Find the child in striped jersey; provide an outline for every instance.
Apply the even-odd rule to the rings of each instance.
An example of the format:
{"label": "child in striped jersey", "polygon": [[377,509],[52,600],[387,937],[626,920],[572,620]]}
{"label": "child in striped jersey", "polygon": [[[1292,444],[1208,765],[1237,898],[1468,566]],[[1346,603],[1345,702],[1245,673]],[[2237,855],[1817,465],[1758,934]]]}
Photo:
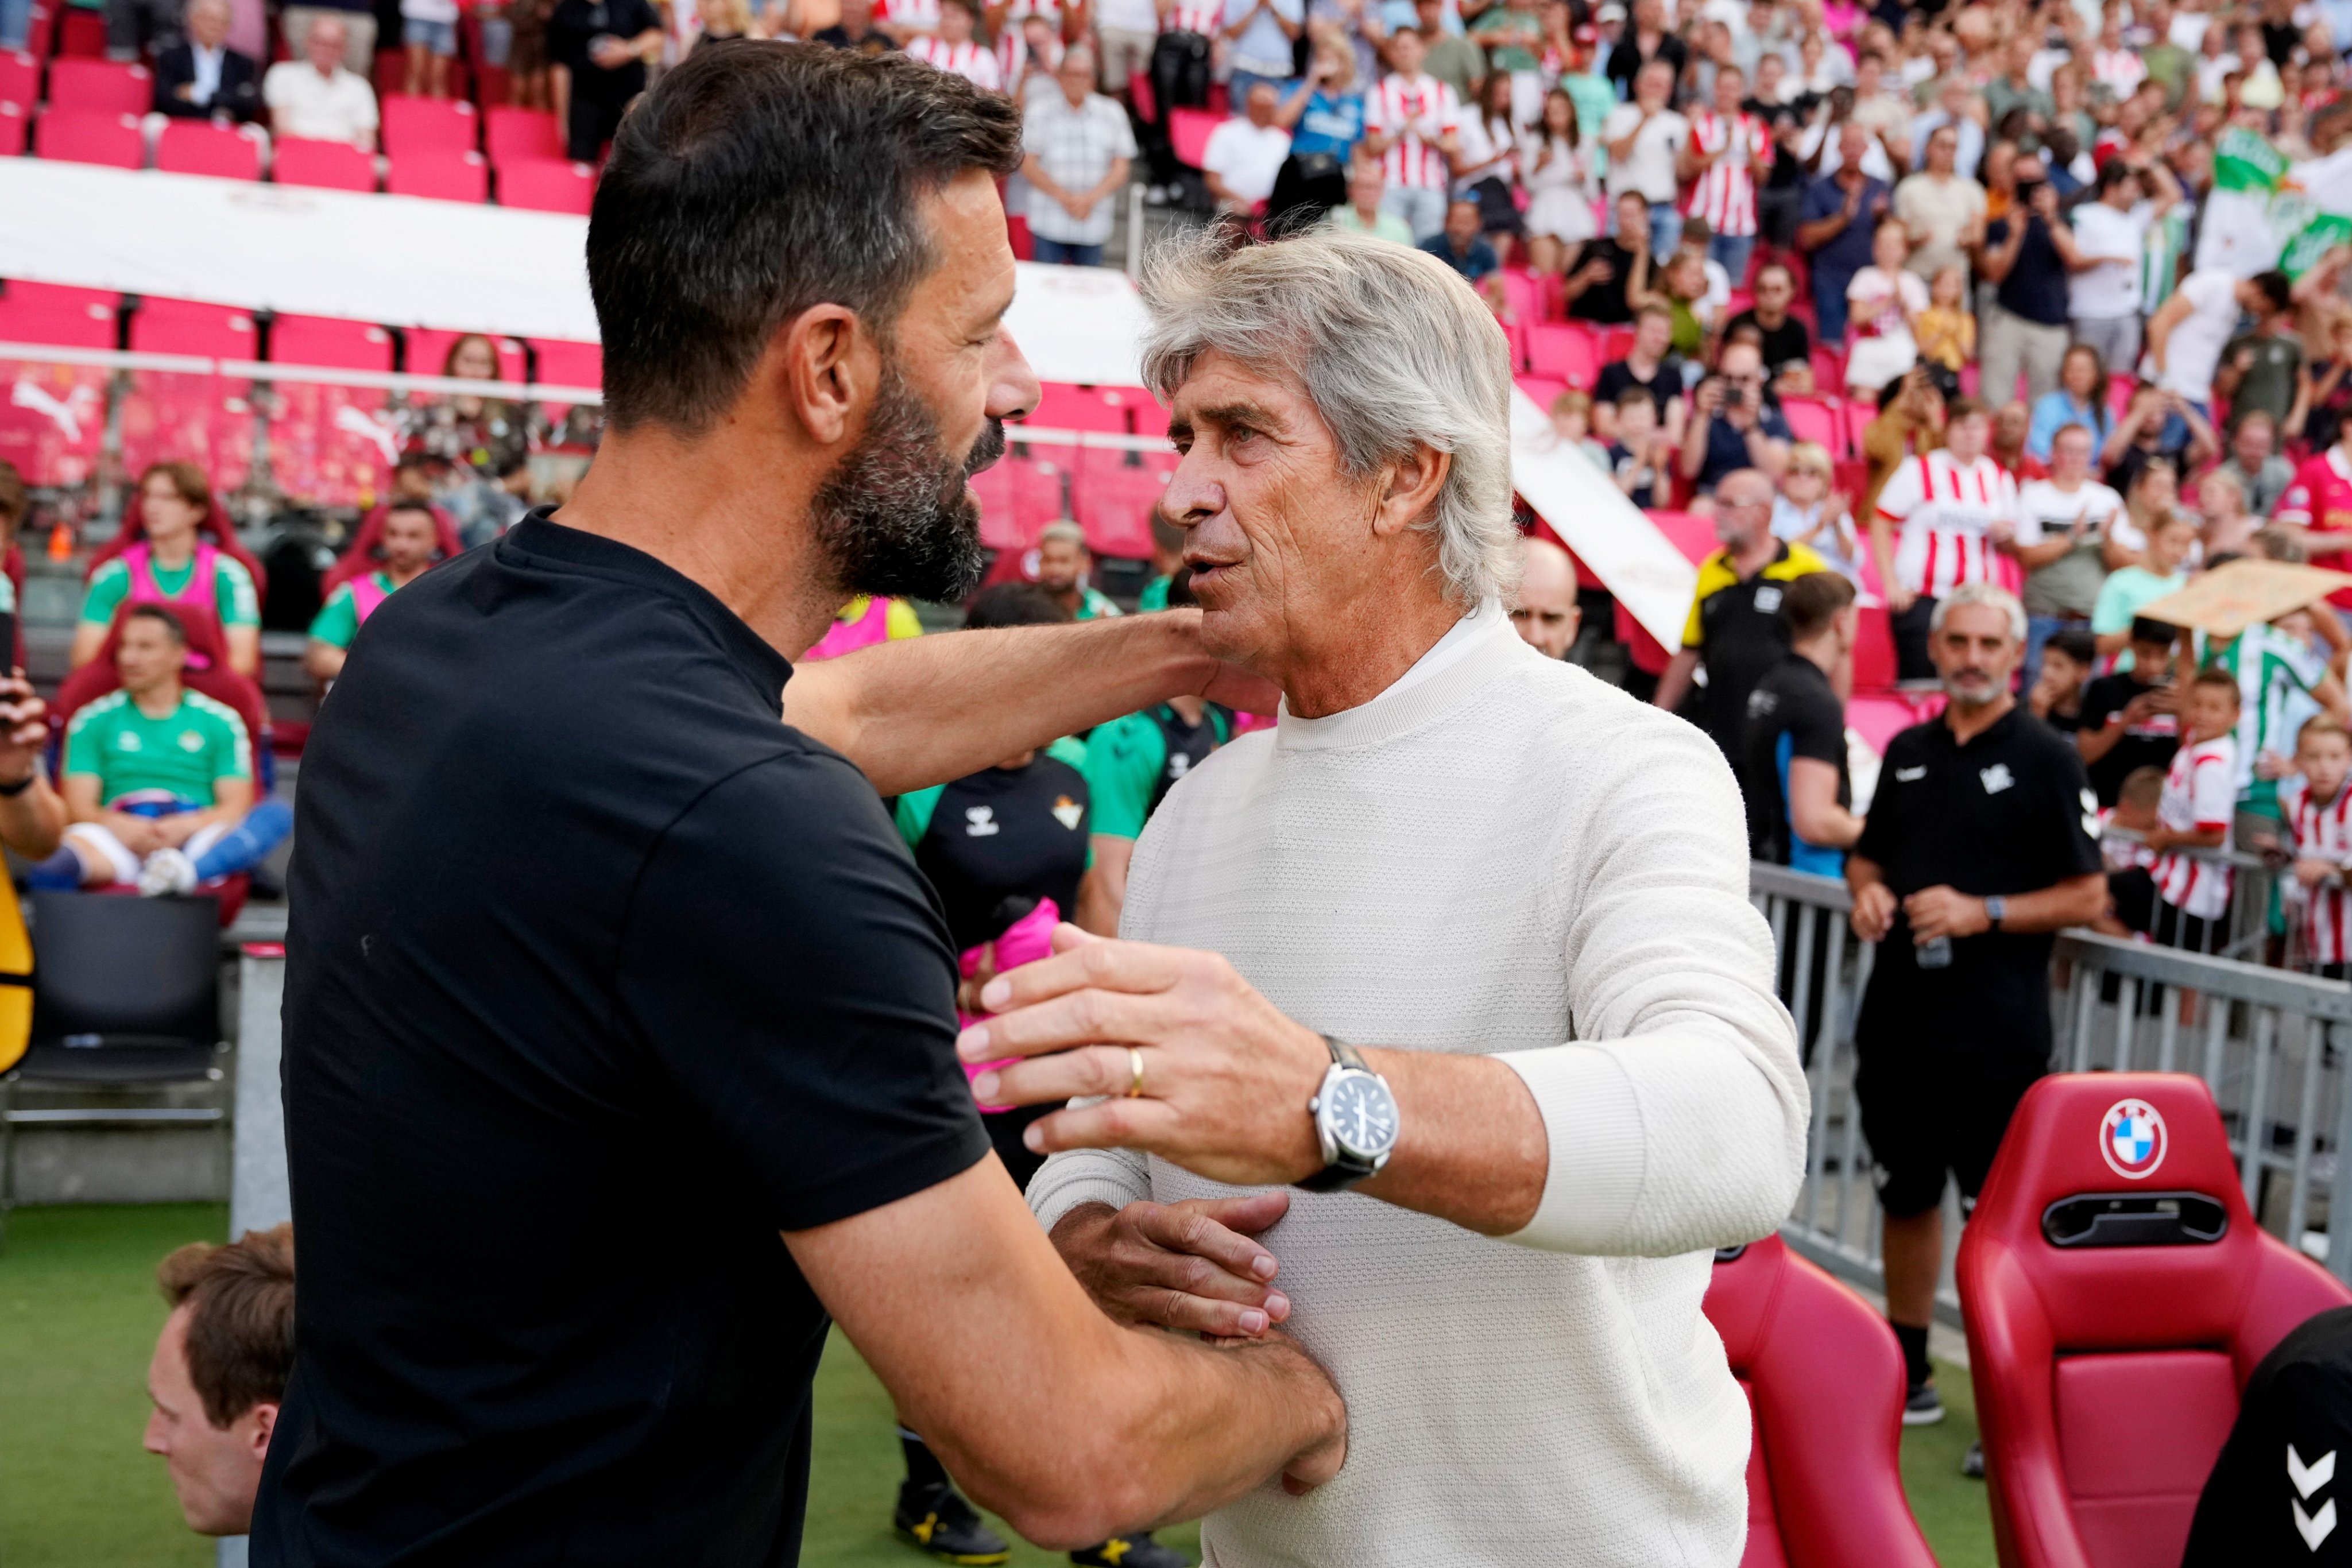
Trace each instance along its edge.
{"label": "child in striped jersey", "polygon": [[2283,847],[2293,859],[2294,876],[2287,895],[2300,906],[2297,949],[2290,957],[2295,967],[2311,967],[2329,978],[2346,978],[2347,960],[2352,958],[2352,901],[2344,886],[2347,866],[2352,866],[2352,790],[2346,788],[2352,772],[2352,737],[2336,718],[2323,714],[2307,720],[2299,731],[2295,754],[2296,775],[2279,781]]}
{"label": "child in striped jersey", "polygon": [[2186,699],[2184,743],[2171,761],[2158,810],[2158,826],[2146,837],[2147,845],[2158,857],[2151,870],[2158,894],[2154,936],[2159,945],[2210,952],[2219,946],[2231,897],[2231,873],[2227,864],[2184,852],[2230,849],[2235,803],[2235,731],[2241,703],[2238,682],[2229,672],[2210,667],[2198,673]]}

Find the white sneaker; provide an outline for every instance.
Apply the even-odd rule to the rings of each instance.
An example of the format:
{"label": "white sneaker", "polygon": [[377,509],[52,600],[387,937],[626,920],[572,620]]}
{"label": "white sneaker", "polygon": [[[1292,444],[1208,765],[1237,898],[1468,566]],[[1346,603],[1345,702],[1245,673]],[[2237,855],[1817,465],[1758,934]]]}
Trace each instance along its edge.
{"label": "white sneaker", "polygon": [[192,861],[181,849],[166,848],[151,853],[144,862],[138,883],[139,894],[147,897],[189,894],[196,884],[196,873]]}

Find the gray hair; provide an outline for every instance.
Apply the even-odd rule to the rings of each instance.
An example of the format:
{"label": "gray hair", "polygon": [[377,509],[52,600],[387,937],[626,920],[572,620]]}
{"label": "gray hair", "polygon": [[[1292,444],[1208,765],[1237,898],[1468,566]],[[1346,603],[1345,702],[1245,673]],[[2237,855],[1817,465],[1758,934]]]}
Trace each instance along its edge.
{"label": "gray hair", "polygon": [[1076,543],[1084,549],[1087,543],[1083,528],[1074,520],[1059,519],[1049,523],[1039,533],[1039,544],[1057,540]]}
{"label": "gray hair", "polygon": [[1451,465],[1428,516],[1414,525],[1435,535],[1446,596],[1467,609],[1516,587],[1521,559],[1511,508],[1508,350],[1497,320],[1462,278],[1435,256],[1369,235],[1322,231],[1241,248],[1213,229],[1160,246],[1147,267],[1140,288],[1153,319],[1141,356],[1145,383],[1167,402],[1205,353],[1220,351],[1257,371],[1295,376],[1334,436],[1344,473],[1359,479],[1424,445],[1450,455]]}
{"label": "gray hair", "polygon": [[2007,620],[2011,640],[2022,643],[2028,633],[2027,613],[2017,597],[1997,584],[1985,581],[1976,581],[1960,585],[1937,600],[1930,619],[1930,635],[1940,632],[1949,612],[1956,608],[1969,605],[1984,605],[1999,611]]}

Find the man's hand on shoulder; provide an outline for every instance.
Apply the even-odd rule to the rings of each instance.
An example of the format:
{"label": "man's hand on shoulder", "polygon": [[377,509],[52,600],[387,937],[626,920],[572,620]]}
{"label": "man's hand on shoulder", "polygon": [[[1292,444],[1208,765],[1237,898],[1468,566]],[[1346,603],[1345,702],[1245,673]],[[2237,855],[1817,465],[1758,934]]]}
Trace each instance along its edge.
{"label": "man's hand on shoulder", "polygon": [[1289,1195],[1277,1189],[1229,1199],[1194,1199],[1173,1204],[1137,1202],[1117,1210],[1099,1203],[1081,1204],[1066,1214],[1050,1233],[1055,1248],[1097,1305],[1116,1321],[1191,1332],[1223,1340],[1260,1338],[1289,1316],[1290,1301],[1270,1284],[1279,1267],[1275,1256],[1253,1239],[1287,1213]]}

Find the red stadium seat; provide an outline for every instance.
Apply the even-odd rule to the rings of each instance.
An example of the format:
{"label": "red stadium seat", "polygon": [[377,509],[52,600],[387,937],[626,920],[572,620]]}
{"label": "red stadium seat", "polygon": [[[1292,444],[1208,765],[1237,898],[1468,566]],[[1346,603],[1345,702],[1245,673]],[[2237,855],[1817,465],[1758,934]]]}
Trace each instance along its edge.
{"label": "red stadium seat", "polygon": [[1831,398],[1784,397],[1780,406],[1795,440],[1818,443],[1827,448],[1833,462],[1845,454],[1843,421],[1840,416],[1838,400]]}
{"label": "red stadium seat", "polygon": [[193,120],[173,119],[163,127],[155,148],[155,166],[159,171],[254,182],[261,177],[261,152],[258,141],[236,130]]}
{"label": "red stadium seat", "polygon": [[1053,429],[1125,434],[1129,432],[1129,417],[1123,407],[1108,402],[1097,389],[1064,383],[1043,383],[1039,405],[1006,432],[1010,439],[1018,440],[1020,423]]}
{"label": "red stadium seat", "polygon": [[61,58],[50,65],[47,104],[52,110],[77,110],[108,114],[142,114],[152,108],[153,89],[151,73],[142,66],[89,58]]}
{"label": "red stadium seat", "polygon": [[55,37],[55,6],[50,0],[35,0],[30,8],[28,31],[25,50],[37,61],[48,58]]}
{"label": "red stadium seat", "polygon": [[394,366],[394,348],[391,333],[380,325],[332,318],[278,315],[271,327],[269,359],[275,363],[389,372]]}
{"label": "red stadium seat", "polygon": [[602,356],[600,344],[548,339],[530,339],[526,340],[535,365],[530,380],[547,385],[583,388],[602,388]]}
{"label": "red stadium seat", "polygon": [[66,348],[112,350],[118,346],[114,307],[88,303],[74,305],[50,303],[37,298],[18,302],[12,288],[11,298],[0,301],[0,341],[38,344]]}
{"label": "red stadium seat", "polygon": [[1857,694],[1879,693],[1892,690],[1898,668],[1892,639],[1890,614],[1883,601],[1862,606],[1858,611],[1856,638],[1853,654],[1853,690]]}
{"label": "red stadium seat", "polygon": [[118,291],[44,283],[16,278],[5,284],[5,303],[15,306],[80,310],[90,306],[99,306],[110,317],[121,306],[121,297]]}
{"label": "red stadium seat", "polygon": [[106,52],[105,21],[101,12],[68,5],[57,6],[59,56],[68,58],[101,59]]}
{"label": "red stadium seat", "polygon": [[2179,1562],[2201,1489],[2236,1416],[2242,1385],[2259,1360],[2290,1331],[2319,1311],[2352,1303],[2352,1290],[2262,1229],[2250,1211],[2220,1114],[2203,1081],[2182,1073],[2055,1074],[2034,1084],[2018,1106],[1960,1244],[1956,1273],[1967,1329],[1997,1547],[2005,1568],[2124,1568]]}
{"label": "red stadium seat", "polygon": [[0,102],[0,156],[13,157],[21,155],[25,150],[28,136],[28,122],[26,111],[16,103]]}
{"label": "red stadium seat", "polygon": [[1716,1263],[1703,1307],[1749,1401],[1753,1428],[1748,1467],[1748,1531],[1742,1568],[1934,1568],[1935,1559],[1907,1506],[1898,1459],[1906,1375],[1900,1348],[1884,1320],[1855,1295],[1772,1236]]}
{"label": "red stadium seat", "polygon": [[219,359],[253,360],[258,357],[257,333],[253,318],[239,309],[198,302],[151,297],[131,316],[128,343],[132,351],[209,356]]}
{"label": "red stadium seat", "polygon": [[[351,544],[320,579],[320,594],[327,597],[344,583],[383,565],[383,536],[388,507],[380,506],[371,509],[361,521]],[[464,547],[451,518],[437,506],[431,508],[438,538],[435,564],[463,553]]]}
{"label": "red stadium seat", "polygon": [[273,177],[278,183],[291,186],[372,193],[377,188],[374,159],[353,145],[341,142],[283,137],[275,142],[272,160]]}
{"label": "red stadium seat", "polygon": [[[470,335],[460,331],[410,327],[404,332],[406,351],[403,368],[408,374],[438,376],[445,373],[449,352],[460,338]],[[514,339],[492,336],[499,353],[500,379],[521,383],[528,378],[528,361],[521,344]]]}
{"label": "red stadium seat", "polygon": [[407,96],[394,92],[381,99],[382,141],[384,152],[395,160],[415,153],[432,152],[457,152],[474,151],[479,142],[479,117],[472,103]]}
{"label": "red stadium seat", "polygon": [[1535,323],[1528,328],[1528,369],[1535,374],[1553,378],[1583,390],[1591,390],[1596,382],[1601,364],[1599,344],[1591,329],[1577,324]]}
{"label": "red stadium seat", "polygon": [[51,110],[38,118],[34,124],[34,145],[37,155],[44,159],[133,170],[143,168],[147,150],[138,120],[132,114]]}
{"label": "red stadium seat", "polygon": [[393,154],[389,161],[385,189],[388,193],[479,204],[486,203],[488,191],[488,167],[481,153],[470,151],[428,151]]}
{"label": "red stadium seat", "polygon": [[[1864,455],[1864,440],[1866,428],[1877,417],[1877,408],[1867,400],[1848,399],[1843,404],[1843,423],[1847,449],[1858,459]],[[1860,491],[1853,491],[1858,503],[1860,499]]]}
{"label": "red stadium seat", "polygon": [[[87,481],[95,470],[105,433],[108,371],[95,366],[60,364],[34,358],[0,360],[0,457],[15,465],[30,485],[72,486]],[[0,340],[22,340],[27,334],[26,323],[0,308]],[[104,342],[79,346],[113,347],[113,322],[110,313],[104,323]]]}
{"label": "red stadium seat", "polygon": [[1100,450],[1084,451],[1072,485],[1072,514],[1086,533],[1089,549],[1098,556],[1142,560],[1151,558],[1154,544],[1152,522],[1169,480],[1166,473],[1124,461],[1128,454]]}
{"label": "red stadium seat", "polygon": [[1564,392],[1569,390],[1567,382],[1552,378],[1529,374],[1515,377],[1517,387],[1541,409],[1548,413],[1553,402]]}
{"label": "red stadium seat", "polygon": [[559,162],[564,161],[566,149],[562,130],[551,112],[501,106],[488,109],[483,116],[485,151],[494,166],[522,158]]}
{"label": "red stadium seat", "polygon": [[1200,169],[1210,135],[1227,116],[1206,110],[1177,107],[1170,111],[1167,128],[1177,161],[1188,168]]}
{"label": "red stadium seat", "polygon": [[1603,365],[1628,357],[1635,340],[1635,329],[1629,325],[1603,327],[1600,329],[1599,362]]}
{"label": "red stadium seat", "polygon": [[40,67],[35,56],[22,50],[0,50],[0,103],[12,104],[26,111],[31,110],[39,101]]}
{"label": "red stadium seat", "polygon": [[520,158],[500,164],[498,169],[498,193],[499,204],[508,207],[585,216],[591,212],[596,174],[591,164],[532,158]]}

